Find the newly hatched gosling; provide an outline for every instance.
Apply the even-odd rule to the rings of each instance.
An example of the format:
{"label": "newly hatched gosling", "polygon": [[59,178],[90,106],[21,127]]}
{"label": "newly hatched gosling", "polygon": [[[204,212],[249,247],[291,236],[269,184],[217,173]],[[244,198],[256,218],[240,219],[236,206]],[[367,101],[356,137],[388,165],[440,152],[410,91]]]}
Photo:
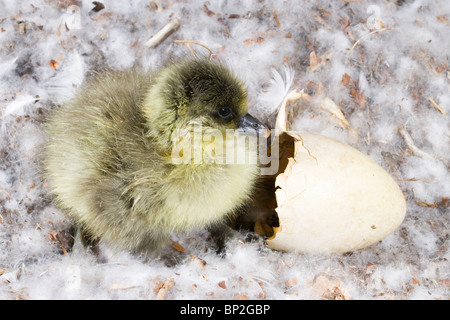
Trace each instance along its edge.
{"label": "newly hatched gosling", "polygon": [[[185,161],[186,155],[177,151],[178,162],[174,161],[173,152],[176,141],[174,133],[180,131],[192,135],[197,125],[201,125],[204,140],[212,129],[224,133],[228,129],[239,129],[243,132],[252,127],[254,133],[263,131],[265,126],[247,113],[246,91],[242,83],[223,65],[206,59],[193,59],[172,64],[155,74],[133,71],[104,73],[87,82],[71,101],[59,107],[46,126],[49,141],[44,152],[44,167],[49,186],[60,207],[68,211],[84,234],[88,234],[91,239],[98,239],[117,249],[130,251],[134,253],[156,253],[169,242],[171,233],[218,225],[243,207],[248,201],[259,172],[256,160],[242,164],[229,164],[218,161]],[[257,158],[255,148],[237,147],[236,153],[245,153],[251,158]],[[224,154],[217,153],[217,157],[225,156],[226,150]]]}

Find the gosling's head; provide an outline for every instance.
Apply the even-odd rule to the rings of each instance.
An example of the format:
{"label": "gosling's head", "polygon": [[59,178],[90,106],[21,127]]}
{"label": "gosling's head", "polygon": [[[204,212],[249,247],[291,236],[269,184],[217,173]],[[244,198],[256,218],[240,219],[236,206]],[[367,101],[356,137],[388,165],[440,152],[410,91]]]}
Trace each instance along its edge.
{"label": "gosling's head", "polygon": [[145,97],[144,110],[150,130],[148,134],[156,138],[162,147],[171,148],[171,136],[174,130],[191,128],[193,123],[201,123],[204,132],[209,128],[224,132],[228,129],[235,129],[241,132],[260,132],[266,128],[263,124],[248,114],[247,93],[244,84],[238,79],[225,67],[219,63],[205,59],[193,59],[176,63],[161,71],[155,78],[152,86]]}

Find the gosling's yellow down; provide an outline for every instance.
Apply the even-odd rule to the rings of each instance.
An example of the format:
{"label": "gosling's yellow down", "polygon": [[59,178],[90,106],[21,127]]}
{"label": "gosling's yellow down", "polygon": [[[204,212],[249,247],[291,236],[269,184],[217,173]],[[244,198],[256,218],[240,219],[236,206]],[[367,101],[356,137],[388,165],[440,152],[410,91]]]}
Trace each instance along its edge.
{"label": "gosling's yellow down", "polygon": [[[83,85],[73,99],[58,108],[45,126],[49,139],[44,152],[44,171],[51,191],[55,196],[57,204],[72,216],[80,229],[94,239],[98,239],[119,250],[128,250],[134,253],[156,253],[169,241],[171,233],[205,227],[213,227],[231,216],[246,204],[259,172],[255,161],[242,164],[232,164],[210,161],[199,163],[174,163],[172,155],[174,148],[174,131],[181,130],[192,133],[196,124],[201,124],[203,134],[212,129],[225,133],[227,129],[239,129],[244,132],[250,127],[260,132],[265,126],[247,113],[246,90],[242,82],[220,63],[202,59],[192,59],[175,63],[155,73],[134,71],[108,72],[98,75]],[[255,148],[241,147],[236,152],[247,153],[250,159],[256,157]]]}

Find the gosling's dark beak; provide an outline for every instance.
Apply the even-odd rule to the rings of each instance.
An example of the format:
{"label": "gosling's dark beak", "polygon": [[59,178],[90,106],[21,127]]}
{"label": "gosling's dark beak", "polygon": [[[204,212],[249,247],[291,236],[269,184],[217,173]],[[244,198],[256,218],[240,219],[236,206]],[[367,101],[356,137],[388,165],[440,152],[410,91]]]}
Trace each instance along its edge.
{"label": "gosling's dark beak", "polygon": [[240,125],[238,129],[238,132],[243,135],[259,135],[264,137],[268,137],[270,135],[270,131],[267,126],[266,126],[261,122],[257,119],[247,113],[247,114],[240,119]]}

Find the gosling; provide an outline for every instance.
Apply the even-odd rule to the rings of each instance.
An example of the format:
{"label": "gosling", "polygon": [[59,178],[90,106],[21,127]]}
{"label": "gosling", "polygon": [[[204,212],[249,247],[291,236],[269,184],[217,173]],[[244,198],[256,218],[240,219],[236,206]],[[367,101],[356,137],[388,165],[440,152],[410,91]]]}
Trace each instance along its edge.
{"label": "gosling", "polygon": [[[59,107],[47,124],[48,142],[44,151],[44,170],[50,190],[54,194],[57,204],[71,216],[81,232],[87,239],[103,242],[115,249],[147,254],[157,253],[170,241],[171,233],[187,231],[197,228],[214,228],[222,225],[249,202],[252,190],[259,173],[257,161],[235,164],[212,160],[223,159],[229,150],[220,153],[225,142],[209,137],[209,132],[219,132],[224,134],[230,129],[238,130],[238,135],[265,131],[265,125],[247,113],[247,92],[242,82],[230,71],[220,63],[201,58],[177,62],[155,73],[135,71],[107,72],[99,75],[85,83],[71,101]],[[190,157],[183,151],[195,144],[195,139],[188,140],[200,126],[202,134],[202,141],[209,140],[215,149],[213,153],[210,148],[194,148],[194,155]],[[238,146],[232,151],[252,159],[257,158],[256,150],[247,146]],[[196,152],[200,152],[200,161],[196,161]]]}

